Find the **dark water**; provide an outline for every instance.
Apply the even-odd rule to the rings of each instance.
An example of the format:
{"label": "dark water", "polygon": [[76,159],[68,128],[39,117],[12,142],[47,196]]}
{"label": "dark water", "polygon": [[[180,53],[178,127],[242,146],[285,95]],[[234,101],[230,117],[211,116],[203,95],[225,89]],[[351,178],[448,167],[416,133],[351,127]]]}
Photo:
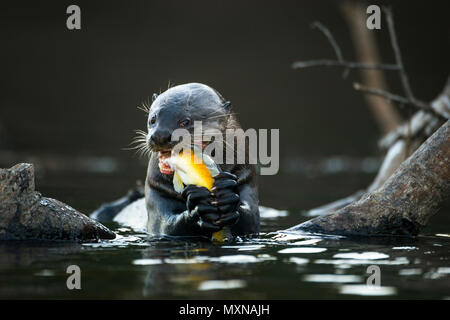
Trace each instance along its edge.
{"label": "dark water", "polygon": [[[262,218],[262,237],[224,246],[201,243],[147,242],[144,235],[112,225],[120,236],[117,240],[95,244],[0,243],[0,298],[311,298],[450,298],[450,210],[444,209],[433,218],[421,237],[414,240],[369,240],[352,241],[348,239],[275,238],[271,232],[287,228],[306,220],[304,210],[344,197],[368,185],[376,173],[381,155],[376,146],[380,131],[362,96],[352,90],[352,81],[361,81],[356,71],[346,80],[341,79],[341,70],[316,68],[300,71],[289,68],[293,61],[333,57],[332,49],[321,33],[308,27],[312,21],[319,20],[332,30],[346,58],[352,59],[355,55],[348,28],[340,10],[338,1],[280,1],[263,4],[259,1],[224,2],[136,1],[132,3],[105,1],[78,1],[82,11],[82,31],[70,33],[65,27],[65,10],[69,3],[58,1],[42,1],[26,4],[4,3],[0,14],[1,62],[0,129],[0,167],[9,167],[19,162],[32,162],[36,168],[36,188],[46,196],[58,199],[87,214],[103,203],[119,197],[145,175],[145,162],[122,149],[132,140],[132,130],[145,128],[146,118],[135,107],[170,83],[202,82],[213,86],[232,102],[244,128],[280,128],[280,173],[275,176],[259,177],[261,205],[288,211],[271,218]],[[393,6],[400,45],[413,90],[418,98],[428,102],[439,93],[448,75],[448,1],[433,1],[433,5],[408,1],[382,1]],[[80,266],[82,273],[82,291],[69,291],[66,287],[66,268],[73,264]],[[376,33],[382,60],[390,64],[394,58],[384,27]],[[381,290],[365,287],[369,265],[379,265],[381,272]],[[402,93],[396,73],[387,73],[387,82],[393,92]]]}
{"label": "dark water", "polygon": [[[218,246],[206,243],[171,242],[146,242],[145,235],[129,233],[122,228],[116,241],[94,244],[77,245],[1,244],[0,249],[2,260],[0,266],[0,297],[5,298],[109,298],[132,299],[136,298],[231,299],[252,299],[351,298],[372,297],[393,298],[449,298],[450,271],[448,257],[449,235],[421,237],[416,241],[356,242],[340,239],[313,239],[290,235],[276,240],[268,236],[229,245]],[[72,292],[66,288],[66,267],[74,264],[80,266],[82,273],[82,290]],[[375,288],[366,286],[367,268],[371,265],[380,266],[382,287]]]}
{"label": "dark water", "polygon": [[[119,234],[116,240],[90,244],[0,243],[0,298],[140,298],[157,299],[161,298],[206,299],[250,299],[281,298],[290,299],[313,298],[450,298],[450,239],[448,210],[437,214],[423,235],[416,239],[366,239],[357,241],[343,238],[331,238],[289,234],[275,234],[271,232],[287,228],[308,218],[301,210],[281,210],[263,211],[261,238],[241,240],[232,244],[220,245],[198,242],[168,241],[148,241],[146,235],[113,224],[109,226]],[[96,173],[82,175],[68,172],[43,176],[38,188],[57,198],[74,199],[71,204],[88,212],[97,201],[94,190],[98,190],[110,183],[116,183],[111,189],[123,189],[123,183],[119,173],[108,175]],[[297,203],[307,203],[301,199],[328,198],[323,196],[323,187],[316,186],[311,182],[318,179],[324,184],[333,185],[344,179],[364,182],[371,174],[321,174],[300,186],[304,191]],[[67,266],[76,264],[82,269],[82,290],[72,292],[66,288]],[[380,266],[381,275],[381,288],[366,287],[367,268],[372,265]],[[356,186],[349,182],[342,192],[350,192]],[[282,184],[285,177],[281,175],[279,183]]]}

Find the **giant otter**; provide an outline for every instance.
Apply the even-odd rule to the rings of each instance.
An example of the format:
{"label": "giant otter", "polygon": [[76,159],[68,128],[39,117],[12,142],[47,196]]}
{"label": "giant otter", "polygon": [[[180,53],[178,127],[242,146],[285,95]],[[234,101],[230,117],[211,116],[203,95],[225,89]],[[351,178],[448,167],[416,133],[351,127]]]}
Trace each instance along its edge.
{"label": "giant otter", "polygon": [[[215,178],[212,192],[205,188],[189,185],[180,193],[175,191],[172,183],[173,171],[164,161],[170,154],[177,142],[171,139],[174,129],[183,128],[193,133],[194,121],[201,121],[204,132],[214,129],[224,133],[228,129],[241,128],[231,110],[231,103],[227,101],[215,90],[206,85],[197,83],[190,83],[173,87],[159,95],[154,94],[152,103],[148,111],[148,133],[142,133],[142,147],[149,151],[150,157],[145,184],[145,202],[148,215],[147,230],[150,234],[159,235],[210,238],[213,233],[227,226],[234,236],[259,233],[259,220],[258,197],[254,166],[249,164],[219,164],[221,171]],[[137,198],[136,193],[131,195],[112,204],[103,206],[92,215],[98,219],[110,218],[126,205]],[[206,145],[209,141],[201,141],[201,145]],[[226,142],[223,149],[230,148]],[[248,152],[248,143],[244,147]]]}

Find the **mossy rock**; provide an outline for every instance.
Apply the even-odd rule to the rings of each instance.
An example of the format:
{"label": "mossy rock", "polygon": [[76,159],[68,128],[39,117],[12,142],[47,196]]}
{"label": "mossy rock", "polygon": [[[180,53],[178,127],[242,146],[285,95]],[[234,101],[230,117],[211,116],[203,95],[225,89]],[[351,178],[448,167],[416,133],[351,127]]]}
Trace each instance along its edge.
{"label": "mossy rock", "polygon": [[114,239],[116,234],[98,222],[93,220],[69,206],[55,199],[43,197],[39,192],[35,191],[34,168],[32,164],[20,163],[9,169],[0,169],[0,240],[38,240],[92,242],[101,239]]}

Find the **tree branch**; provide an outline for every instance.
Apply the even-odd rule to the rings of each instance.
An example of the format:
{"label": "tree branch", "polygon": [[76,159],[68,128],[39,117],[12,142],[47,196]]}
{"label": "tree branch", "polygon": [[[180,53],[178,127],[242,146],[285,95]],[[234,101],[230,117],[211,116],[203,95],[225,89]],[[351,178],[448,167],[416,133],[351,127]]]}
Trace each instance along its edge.
{"label": "tree branch", "polygon": [[400,75],[402,84],[407,98],[411,101],[416,101],[412,91],[410,86],[408,77],[405,71],[399,46],[395,30],[393,17],[391,8],[386,7],[382,7],[385,14],[392,46],[395,56],[396,64],[399,68]]}
{"label": "tree branch", "polygon": [[391,64],[374,64],[354,62],[347,61],[343,60],[341,61],[329,59],[317,59],[319,60],[300,61],[294,62],[291,67],[295,69],[304,68],[318,66],[338,66],[347,68],[352,69],[373,69],[386,70],[390,70],[399,71],[399,66]]}
{"label": "tree branch", "polygon": [[434,110],[430,105],[415,98],[410,86],[409,79],[405,71],[399,45],[395,31],[394,21],[391,8],[383,7],[383,11],[385,14],[392,46],[395,56],[396,64],[373,64],[345,61],[342,54],[341,50],[330,31],[321,23],[317,21],[312,24],[312,28],[318,28],[327,38],[334,50],[338,60],[324,59],[294,62],[292,66],[294,69],[318,66],[340,66],[349,69],[370,69],[393,70],[399,71],[401,81],[406,97],[401,96],[379,89],[366,87],[358,83],[354,84],[354,89],[360,91],[370,94],[382,97],[390,101],[398,102],[402,104],[411,106],[416,109],[425,111],[434,115],[441,119],[447,119]]}
{"label": "tree branch", "polygon": [[340,48],[328,28],[318,21],[314,21],[311,26],[313,29],[316,28],[320,30],[327,38],[330,43],[334,49],[337,58],[339,62],[340,62],[344,61],[342,53]]}
{"label": "tree branch", "polygon": [[435,116],[443,120],[446,120],[446,118],[440,114],[435,111],[430,105],[417,99],[411,100],[408,98],[388,92],[380,89],[367,87],[359,83],[354,83],[353,88],[358,91],[368,94],[370,94],[382,97],[388,100],[400,103],[400,105],[407,105],[417,110],[422,110],[426,112],[431,113]]}
{"label": "tree branch", "polygon": [[305,61],[298,61],[293,63],[292,66],[293,69],[312,67],[317,66],[336,66],[345,67],[345,69],[369,69],[392,70],[400,70],[399,65],[391,64],[376,64],[347,61],[343,58],[342,52],[334,37],[327,27],[318,21],[315,21],[311,26],[312,28],[316,28],[320,30],[327,38],[334,50],[336,55],[337,60],[329,59],[320,59]]}

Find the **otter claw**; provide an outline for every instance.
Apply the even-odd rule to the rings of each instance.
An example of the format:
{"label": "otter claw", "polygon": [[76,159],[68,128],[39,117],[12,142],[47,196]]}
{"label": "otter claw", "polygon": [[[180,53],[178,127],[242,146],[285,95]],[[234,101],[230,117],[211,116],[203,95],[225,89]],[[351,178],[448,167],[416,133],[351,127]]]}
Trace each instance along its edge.
{"label": "otter claw", "polygon": [[210,190],[213,192],[223,189],[231,189],[235,187],[236,187],[237,183],[235,180],[230,179],[227,179],[223,180],[216,180],[212,189]]}
{"label": "otter claw", "polygon": [[222,206],[239,202],[240,198],[236,193],[230,193],[228,196],[221,198],[215,201],[217,206]]}
{"label": "otter claw", "polygon": [[217,221],[216,222],[218,226],[222,227],[228,225],[233,225],[237,223],[240,217],[239,212],[238,213],[237,211],[230,214],[223,216]]}
{"label": "otter claw", "polygon": [[202,187],[198,187],[190,185],[186,187],[183,191],[182,195],[185,200],[186,198],[186,205],[189,210],[193,210],[197,205],[201,204],[208,205],[211,194],[207,188]]}
{"label": "otter claw", "polygon": [[200,219],[197,223],[200,227],[201,228],[207,231],[216,232],[214,231],[218,231],[222,228],[220,226],[212,224],[208,222],[201,220]]}
{"label": "otter claw", "polygon": [[238,179],[237,176],[228,172],[221,172],[219,173],[213,177],[215,180],[224,179],[224,178],[227,179],[237,180]]}

